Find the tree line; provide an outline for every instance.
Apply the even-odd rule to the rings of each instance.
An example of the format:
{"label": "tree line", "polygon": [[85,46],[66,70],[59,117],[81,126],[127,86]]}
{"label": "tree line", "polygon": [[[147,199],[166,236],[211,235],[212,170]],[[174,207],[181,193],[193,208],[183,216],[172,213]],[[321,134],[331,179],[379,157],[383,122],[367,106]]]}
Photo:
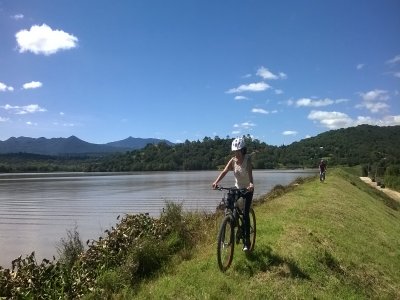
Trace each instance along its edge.
{"label": "tree line", "polygon": [[[41,172],[64,171],[107,172],[153,171],[200,170],[210,170],[221,169],[228,161],[232,155],[231,150],[232,139],[228,136],[224,138],[217,137],[211,138],[206,136],[203,140],[192,141],[171,145],[165,143],[149,144],[142,149],[113,154],[68,156],[63,157],[28,154],[24,153],[0,155],[0,172]],[[348,166],[363,165],[384,167],[391,165],[400,165],[400,126],[382,127],[366,125],[362,125],[355,127],[330,131],[288,145],[272,146],[253,138],[249,135],[244,136],[248,150],[252,155],[254,169],[311,168],[317,167],[321,159],[325,159],[329,166]]]}

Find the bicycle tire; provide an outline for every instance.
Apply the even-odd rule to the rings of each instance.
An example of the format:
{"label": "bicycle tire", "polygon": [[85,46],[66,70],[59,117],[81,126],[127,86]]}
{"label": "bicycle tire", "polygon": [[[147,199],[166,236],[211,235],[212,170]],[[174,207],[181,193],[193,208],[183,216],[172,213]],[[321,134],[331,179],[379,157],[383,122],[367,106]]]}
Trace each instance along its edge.
{"label": "bicycle tire", "polygon": [[254,250],[255,246],[256,238],[256,218],[255,213],[253,208],[250,208],[249,212],[250,226],[250,234],[249,238],[250,242],[250,248],[249,250],[250,252]]}
{"label": "bicycle tire", "polygon": [[232,216],[226,215],[223,220],[220,227],[217,240],[217,257],[218,265],[221,271],[224,272],[229,268],[231,264],[233,259],[235,239],[234,241],[234,224]]}

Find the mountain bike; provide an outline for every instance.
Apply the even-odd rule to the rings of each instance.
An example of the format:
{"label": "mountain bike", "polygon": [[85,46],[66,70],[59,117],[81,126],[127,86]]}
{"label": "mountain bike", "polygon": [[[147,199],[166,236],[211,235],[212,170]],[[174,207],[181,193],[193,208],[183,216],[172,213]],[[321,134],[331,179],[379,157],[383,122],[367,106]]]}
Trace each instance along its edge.
{"label": "mountain bike", "polygon": [[[225,213],[219,231],[217,239],[217,259],[219,268],[223,272],[229,268],[233,259],[235,243],[239,244],[241,240],[245,244],[244,233],[243,212],[245,199],[244,196],[248,191],[245,189],[239,189],[235,187],[230,188],[226,188],[218,186],[216,189],[221,191],[226,189],[227,193],[224,196],[218,208],[223,208]],[[251,207],[249,211],[250,223],[250,247],[247,251],[251,252],[254,250],[256,237],[256,219],[254,210]]]}

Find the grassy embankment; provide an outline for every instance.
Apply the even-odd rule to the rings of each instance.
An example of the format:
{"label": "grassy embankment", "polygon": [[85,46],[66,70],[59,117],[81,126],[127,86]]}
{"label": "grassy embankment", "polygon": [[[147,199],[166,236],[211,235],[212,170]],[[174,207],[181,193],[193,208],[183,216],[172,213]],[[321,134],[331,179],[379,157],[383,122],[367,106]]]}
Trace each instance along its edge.
{"label": "grassy embankment", "polygon": [[210,232],[209,240],[205,243],[200,243],[195,257],[178,265],[159,277],[142,285],[137,298],[207,298],[222,299],[287,298],[354,299],[371,298],[400,299],[400,206],[363,183],[356,176],[337,170],[329,173],[325,183],[321,183],[316,179],[298,186],[294,190],[256,207],[257,223],[257,243],[255,252],[246,258],[237,246],[232,267],[225,274],[218,271],[216,263],[214,236],[217,232]]}

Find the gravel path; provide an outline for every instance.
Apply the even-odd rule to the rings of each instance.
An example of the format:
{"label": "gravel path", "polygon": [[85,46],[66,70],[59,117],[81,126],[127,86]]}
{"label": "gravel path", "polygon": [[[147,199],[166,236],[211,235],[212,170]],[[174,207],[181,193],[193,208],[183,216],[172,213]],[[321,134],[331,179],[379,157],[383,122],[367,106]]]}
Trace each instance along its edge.
{"label": "gravel path", "polygon": [[379,187],[376,182],[372,182],[372,180],[368,177],[360,177],[361,180],[373,187],[383,192],[393,199],[400,202],[400,192],[395,191],[386,187],[384,188]]}

